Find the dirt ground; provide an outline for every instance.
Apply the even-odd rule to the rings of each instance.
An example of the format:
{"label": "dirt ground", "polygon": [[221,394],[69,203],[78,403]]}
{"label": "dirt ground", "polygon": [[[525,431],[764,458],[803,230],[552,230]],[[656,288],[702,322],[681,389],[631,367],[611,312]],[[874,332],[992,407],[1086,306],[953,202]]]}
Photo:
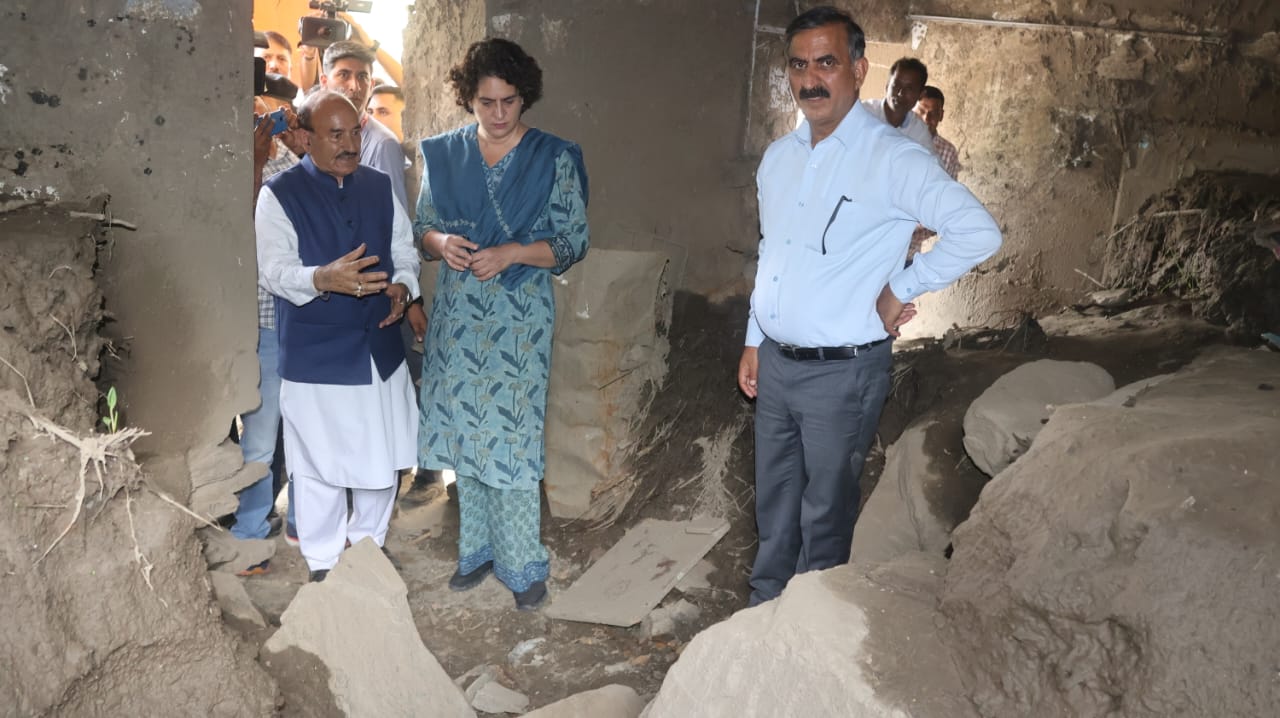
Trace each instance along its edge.
{"label": "dirt ground", "polygon": [[[704,513],[728,519],[731,531],[708,553],[710,587],[668,594],[663,604],[683,598],[700,607],[701,617],[667,637],[647,638],[640,630],[562,621],[515,611],[511,594],[493,578],[468,593],[452,593],[445,584],[455,568],[458,515],[453,489],[430,505],[412,508],[402,504],[392,523],[387,547],[401,564],[412,610],[423,641],[455,679],[487,665],[498,667],[500,682],[529,696],[531,709],[610,682],[629,685],[643,696],[655,695],[669,667],[695,633],[745,606],[756,537],[753,517],[751,407],[737,392],[734,379],[741,343],[745,302],[714,304],[691,294],[676,296],[669,382],[657,396],[643,430],[644,446],[636,476],[643,486],[616,524],[598,527],[553,519],[544,509],[544,537],[553,557],[549,588],[553,600],[639,520],[649,517],[680,521]],[[1047,339],[1031,330],[1031,337],[974,332],[947,348],[938,340],[903,343],[895,359],[895,386],[863,478],[863,502],[874,488],[883,464],[883,447],[893,442],[910,421],[925,411],[962,412],[991,382],[1020,363],[1041,358],[1092,361],[1109,370],[1119,385],[1185,365],[1205,345],[1222,342],[1225,333],[1166,306],[1138,311],[1132,318],[1088,316],[1073,311],[1045,322],[1054,328]],[[270,575],[245,580],[247,590],[273,625],[308,574],[297,550],[280,539]],[[287,716],[303,714],[290,686],[306,684],[292,673],[316,667],[271,669],[281,684]],[[954,454],[963,457],[960,435],[936,437],[954,445]],[[259,646],[274,628],[249,636]]]}

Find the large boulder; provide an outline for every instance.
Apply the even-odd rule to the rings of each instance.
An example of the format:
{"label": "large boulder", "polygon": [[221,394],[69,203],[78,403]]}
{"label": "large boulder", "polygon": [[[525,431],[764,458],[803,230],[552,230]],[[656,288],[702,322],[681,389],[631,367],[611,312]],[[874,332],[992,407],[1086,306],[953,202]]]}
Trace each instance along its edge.
{"label": "large boulder", "polygon": [[976,465],[988,475],[995,476],[1025,452],[1056,406],[1093,400],[1110,394],[1115,388],[1113,379],[1104,369],[1092,363],[1040,360],[1019,366],[1000,378],[972,403],[964,419],[964,447]]}
{"label": "large boulder", "polygon": [[475,713],[436,659],[422,643],[407,603],[407,587],[372,539],[365,539],[344,552],[339,562],[323,582],[304,585],[282,617],[282,626],[264,645],[267,661],[296,649],[318,658],[329,670],[328,686],[338,708],[349,716],[418,716],[475,718]]}
{"label": "large boulder", "polygon": [[697,635],[669,671],[658,695],[643,715],[647,718],[702,718],[854,716],[903,718],[909,716],[959,718],[976,715],[962,693],[957,670],[937,636],[936,592],[940,589],[942,559],[917,553],[880,566],[853,564],[795,576],[779,599],[740,612]]}
{"label": "large boulder", "polygon": [[977,497],[980,486],[960,492],[953,491],[943,466],[930,456],[927,437],[938,424],[936,420],[928,419],[908,427],[896,442],[887,448],[884,468],[874,489],[855,525],[851,552],[854,559],[861,562],[883,562],[918,550],[941,557],[950,541],[950,532],[967,514]]}
{"label": "large boulder", "polygon": [[1280,432],[1280,356],[1260,351],[1222,350],[1204,356],[1188,368],[1121,401],[1059,407],[1028,453],[988,484],[970,519],[953,532],[955,548],[942,601],[949,645],[956,653],[966,688],[983,716],[1273,716],[1280,701],[1276,656],[1280,641],[1280,529],[1280,454],[1274,447]]}

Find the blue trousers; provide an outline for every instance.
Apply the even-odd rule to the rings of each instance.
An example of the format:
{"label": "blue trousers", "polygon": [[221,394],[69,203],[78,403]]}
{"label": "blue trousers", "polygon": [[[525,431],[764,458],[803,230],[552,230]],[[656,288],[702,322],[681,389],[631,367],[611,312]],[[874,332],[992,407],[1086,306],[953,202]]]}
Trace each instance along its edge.
{"label": "blue trousers", "polygon": [[781,354],[774,342],[767,340],[759,347],[758,390],[755,423],[756,457],[756,512],[760,544],[750,580],[750,606],[778,597],[794,574],[847,564],[860,496],[859,479],[889,390],[892,344],[888,341],[851,359],[822,361],[796,361]]}
{"label": "blue trousers", "polygon": [[[269,530],[267,517],[274,503],[275,493],[271,468],[275,452],[281,416],[279,400],[281,381],[278,369],[279,345],[278,330],[259,328],[257,353],[259,358],[261,403],[258,408],[241,416],[243,427],[240,442],[244,462],[263,462],[268,468],[267,475],[239,492],[239,504],[235,516],[236,520],[231,530],[232,535],[241,539],[265,539]],[[291,486],[287,521],[294,526],[294,509]]]}

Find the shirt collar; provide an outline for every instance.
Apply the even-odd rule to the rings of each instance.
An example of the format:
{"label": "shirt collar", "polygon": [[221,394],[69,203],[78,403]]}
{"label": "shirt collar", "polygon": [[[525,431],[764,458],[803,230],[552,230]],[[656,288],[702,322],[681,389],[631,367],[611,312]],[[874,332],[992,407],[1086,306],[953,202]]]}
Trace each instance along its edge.
{"label": "shirt collar", "polygon": [[[852,145],[857,136],[865,127],[867,122],[874,119],[864,107],[861,102],[855,102],[853,106],[837,126],[835,130],[823,142],[834,138],[847,148]],[[792,134],[802,144],[807,147],[812,146],[812,131],[807,118]]]}

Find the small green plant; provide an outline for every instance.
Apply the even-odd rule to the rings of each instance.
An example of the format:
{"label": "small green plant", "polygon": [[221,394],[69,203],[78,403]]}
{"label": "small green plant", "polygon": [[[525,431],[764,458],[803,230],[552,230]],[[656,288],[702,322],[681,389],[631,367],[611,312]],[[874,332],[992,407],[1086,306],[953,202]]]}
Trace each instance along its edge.
{"label": "small green plant", "polygon": [[117,409],[117,392],[113,385],[108,391],[106,397],[108,414],[101,419],[108,429],[110,433],[117,433],[119,426],[119,417]]}

